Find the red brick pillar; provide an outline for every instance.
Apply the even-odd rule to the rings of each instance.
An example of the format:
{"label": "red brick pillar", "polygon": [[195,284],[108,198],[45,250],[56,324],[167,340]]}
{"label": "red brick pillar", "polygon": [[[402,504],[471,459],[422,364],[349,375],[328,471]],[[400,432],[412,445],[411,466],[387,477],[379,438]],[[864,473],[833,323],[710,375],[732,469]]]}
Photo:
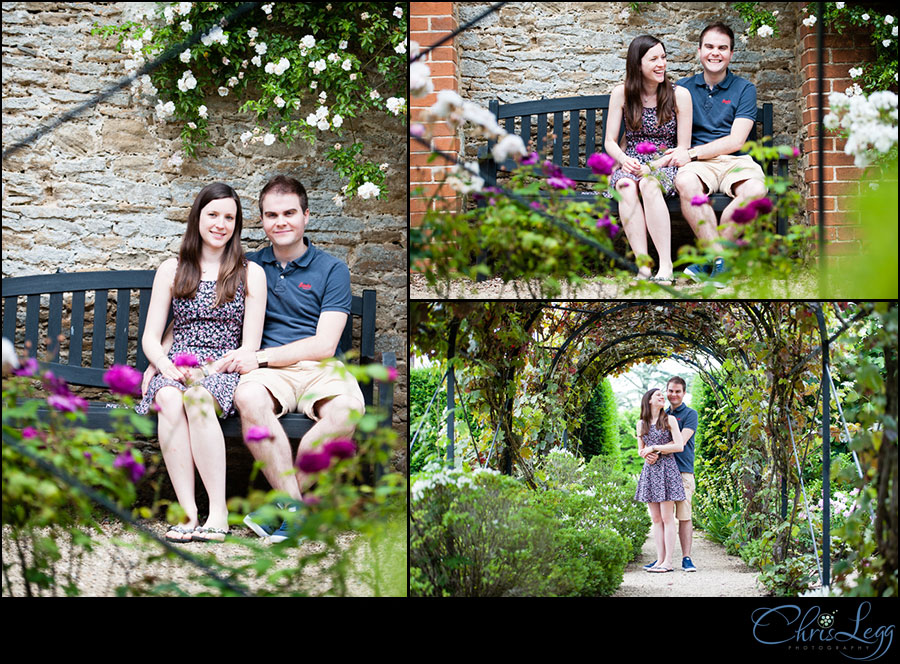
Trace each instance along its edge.
{"label": "red brick pillar", "polygon": [[[829,254],[855,253],[859,248],[859,221],[857,198],[865,186],[863,169],[855,167],[853,156],[843,153],[846,140],[826,130],[824,142],[824,182],[819,183],[818,108],[818,75],[817,26],[807,27],[800,24],[801,53],[801,102],[803,106],[802,124],[806,137],[803,147],[803,170],[808,187],[806,201],[810,223],[817,228],[819,223],[819,189],[824,187],[824,230],[827,242],[826,249]],[[828,97],[831,92],[844,92],[853,85],[849,70],[875,60],[876,54],[869,34],[847,29],[843,34],[831,31],[826,24],[824,36],[823,79],[825,114],[829,112]]]}
{"label": "red brick pillar", "polygon": [[[412,226],[419,226],[429,204],[428,199],[437,192],[443,199],[432,204],[436,208],[455,210],[459,208],[459,199],[454,191],[441,183],[448,162],[438,157],[430,162],[431,150],[421,143],[411,139],[409,148],[410,154],[410,222]],[[419,44],[422,52],[457,28],[456,2],[411,2],[410,7],[410,38]],[[437,91],[447,89],[459,92],[458,54],[455,39],[443,44],[430,53],[424,61],[429,66],[435,92],[425,97],[411,97],[411,123],[422,122],[425,110],[435,103]],[[459,155],[460,139],[456,132],[442,122],[428,124],[433,147],[455,159]]]}

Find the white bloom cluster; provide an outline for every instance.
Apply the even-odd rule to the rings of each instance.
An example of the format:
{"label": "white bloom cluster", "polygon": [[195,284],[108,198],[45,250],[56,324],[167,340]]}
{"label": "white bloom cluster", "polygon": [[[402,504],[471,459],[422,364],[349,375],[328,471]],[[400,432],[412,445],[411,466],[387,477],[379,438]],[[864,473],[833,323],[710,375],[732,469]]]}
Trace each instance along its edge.
{"label": "white bloom cluster", "polygon": [[831,111],[824,118],[825,127],[829,129],[844,129],[848,135],[844,151],[847,155],[853,155],[855,166],[862,167],[870,165],[875,153],[885,153],[898,143],[898,94],[888,91],[878,91],[867,96],[861,95],[849,96],[836,92],[829,95],[829,104]]}
{"label": "white bloom cluster", "polygon": [[386,104],[389,111],[396,116],[400,115],[401,113],[405,112],[406,108],[406,98],[401,98],[391,97],[386,100]]}
{"label": "white bloom cluster", "polygon": [[301,46],[307,49],[311,49],[315,46],[316,42],[315,38],[311,35],[305,35],[300,41]]}
{"label": "white bloom cluster", "polygon": [[456,164],[446,177],[444,181],[456,191],[463,194],[480,191],[483,189],[485,182],[479,175],[480,171],[477,162],[467,162],[465,165],[461,164]]}
{"label": "white bloom cluster", "polygon": [[365,199],[376,197],[380,194],[380,188],[376,185],[370,182],[366,182],[358,187],[357,192],[360,198]]}
{"label": "white bloom cluster", "polygon": [[191,55],[190,51],[191,50],[187,49],[180,54],[179,58],[182,63],[188,63],[190,59]]}
{"label": "white bloom cluster", "polygon": [[186,70],[178,81],[177,84],[178,89],[182,92],[186,92],[197,87],[197,82],[191,70]]}
{"label": "white bloom cluster", "polygon": [[276,136],[271,133],[266,133],[264,137],[263,136],[263,141],[264,145],[268,146],[272,145],[275,141],[276,140]]}
{"label": "white bloom cluster", "polygon": [[808,27],[813,27],[817,21],[817,17],[815,15],[811,15],[802,21],[803,25],[807,26]]}
{"label": "white bloom cluster", "polygon": [[350,71],[352,67],[352,63],[350,59],[344,59],[341,65],[341,68],[345,71]]}
{"label": "white bloom cluster", "polygon": [[402,7],[398,6],[396,6],[394,12],[393,11],[393,16],[397,18],[402,18],[403,16],[403,11]]}
{"label": "white bloom cluster", "polygon": [[170,101],[163,103],[160,99],[155,108],[157,119],[161,121],[165,121],[174,114],[175,110],[174,102]]}
{"label": "white bloom cluster", "polygon": [[467,475],[464,471],[450,468],[441,469],[434,464],[429,464],[423,471],[424,477],[415,480],[410,488],[412,501],[417,502],[422,499],[426,491],[441,486],[464,488],[472,487],[474,483],[473,478],[479,474],[499,475],[498,471],[484,468],[477,468]]}
{"label": "white bloom cluster", "polygon": [[426,96],[434,91],[434,87],[430,75],[430,68],[423,62],[417,61],[410,64],[409,78],[410,92],[414,97],[421,97]]}
{"label": "white bloom cluster", "polygon": [[394,47],[395,52],[399,54],[404,54],[408,51],[407,50],[406,42],[401,41],[398,45]]}
{"label": "white bloom cluster", "polygon": [[202,105],[198,107],[198,112],[199,116],[203,118],[207,118],[208,116],[207,114],[208,110],[206,106]]}
{"label": "white bloom cluster", "polygon": [[189,33],[192,31],[192,26],[190,22],[186,21],[182,21],[180,25],[180,27],[184,33]]}
{"label": "white bloom cluster", "polygon": [[327,62],[323,59],[316,61],[312,61],[308,64],[309,68],[312,68],[315,75],[319,74],[327,68]]}
{"label": "white bloom cluster", "polygon": [[266,64],[265,68],[265,72],[269,74],[274,74],[279,76],[283,74],[290,66],[290,62],[286,58],[282,57],[277,64],[270,62]]}
{"label": "white bloom cluster", "polygon": [[772,36],[775,33],[772,27],[764,24],[760,26],[757,30],[757,35],[764,38]]}
{"label": "white bloom cluster", "polygon": [[209,32],[201,37],[201,41],[205,46],[209,46],[213,43],[218,43],[224,46],[228,44],[228,35],[224,33],[221,27],[216,24]]}

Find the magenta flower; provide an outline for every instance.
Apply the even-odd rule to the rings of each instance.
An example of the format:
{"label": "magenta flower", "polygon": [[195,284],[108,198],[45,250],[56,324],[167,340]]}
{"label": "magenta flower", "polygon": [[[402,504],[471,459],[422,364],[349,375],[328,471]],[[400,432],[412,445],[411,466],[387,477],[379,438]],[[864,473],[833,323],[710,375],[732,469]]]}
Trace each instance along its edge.
{"label": "magenta flower", "polygon": [[246,442],[251,443],[257,443],[272,437],[270,432],[265,426],[253,426],[248,429],[246,436]]}
{"label": "magenta flower", "polygon": [[312,495],[308,495],[303,498],[304,504],[311,506],[315,506],[321,504],[321,498]]}
{"label": "magenta flower", "polygon": [[352,440],[342,439],[337,439],[324,444],[322,448],[323,452],[332,457],[340,459],[345,459],[352,458],[356,453],[356,445]]}
{"label": "magenta flower", "polygon": [[83,411],[87,409],[87,401],[82,398],[72,395],[67,395],[53,394],[47,398],[48,405],[61,412],[75,412],[79,410]]}
{"label": "magenta flower", "polygon": [[324,452],[308,452],[301,455],[297,461],[296,467],[303,472],[308,473],[312,473],[319,472],[328,468],[331,462],[331,458],[329,454]]}
{"label": "magenta flower", "polygon": [[145,467],[134,458],[129,448],[118,455],[114,463],[114,467],[124,469],[130,473],[132,483],[137,483],[145,473]]}
{"label": "magenta flower", "polygon": [[764,198],[757,199],[749,203],[748,206],[754,209],[759,214],[765,214],[771,212],[774,206],[772,201],[767,197],[762,197]]}
{"label": "magenta flower", "polygon": [[709,196],[705,194],[695,195],[691,200],[691,206],[699,206],[704,205],[709,203]]}
{"label": "magenta flower", "polygon": [[539,159],[539,155],[535,152],[531,152],[530,154],[524,157],[520,161],[520,165],[534,165],[538,163]]}
{"label": "magenta flower", "polygon": [[388,375],[388,379],[387,377],[388,382],[396,382],[398,375],[397,369],[394,367],[388,367],[387,369]]}
{"label": "magenta flower", "polygon": [[103,379],[106,384],[109,385],[112,392],[128,396],[140,396],[140,389],[142,381],[142,374],[132,367],[125,365],[115,365],[105,373]]}
{"label": "magenta flower", "polygon": [[732,221],[739,224],[746,224],[753,220],[757,215],[755,208],[749,206],[744,207],[740,207],[735,210],[732,216]]}
{"label": "magenta flower", "polygon": [[606,213],[604,216],[598,219],[596,226],[598,228],[605,228],[609,234],[612,239],[618,233],[620,229],[611,219]]}
{"label": "magenta flower", "polygon": [[43,379],[45,388],[53,394],[61,396],[70,396],[71,394],[65,380],[56,376],[53,372],[49,370],[45,372]]}
{"label": "magenta flower", "polygon": [[560,177],[552,177],[548,178],[547,182],[551,187],[562,190],[567,189],[572,189],[577,185],[574,181],[563,175],[558,176]]}
{"label": "magenta flower", "polygon": [[615,159],[604,153],[594,153],[587,161],[587,166],[590,167],[593,173],[599,175],[610,175],[612,172],[615,165]]}
{"label": "magenta flower", "polygon": [[425,136],[426,130],[424,125],[419,123],[413,123],[410,127],[410,135],[414,137],[421,138]]}
{"label": "magenta flower", "polygon": [[657,150],[657,146],[651,142],[647,141],[639,143],[635,146],[635,151],[640,154],[654,154]]}
{"label": "magenta flower", "polygon": [[173,359],[175,366],[180,367],[199,367],[199,362],[196,356],[190,353],[183,353],[175,356]]}
{"label": "magenta flower", "polygon": [[796,147],[792,147],[794,157],[800,157],[801,155],[801,151]]}
{"label": "magenta flower", "polygon": [[33,427],[27,425],[22,432],[23,438],[29,439],[34,438],[38,436],[37,430]]}
{"label": "magenta flower", "polygon": [[28,357],[23,363],[21,367],[13,371],[13,374],[19,376],[34,376],[39,370],[39,365],[37,360],[32,357]]}
{"label": "magenta flower", "polygon": [[537,201],[533,201],[528,205],[532,208],[536,210],[540,210],[544,209],[544,205]]}

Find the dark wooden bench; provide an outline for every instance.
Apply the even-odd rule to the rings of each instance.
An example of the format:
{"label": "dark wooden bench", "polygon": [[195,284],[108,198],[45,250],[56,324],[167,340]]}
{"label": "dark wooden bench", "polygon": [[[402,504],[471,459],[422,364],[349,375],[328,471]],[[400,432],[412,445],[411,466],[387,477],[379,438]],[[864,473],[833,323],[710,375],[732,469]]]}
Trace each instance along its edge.
{"label": "dark wooden bench", "polygon": [[[560,167],[565,176],[579,183],[594,183],[598,179],[587,165],[587,159],[596,152],[603,152],[610,95],[597,95],[500,104],[498,100],[489,101],[489,109],[508,133],[519,135],[525,144]],[[774,112],[772,103],[764,103],[757,111],[757,117],[748,139],[756,141],[759,135],[769,142],[774,135]],[[490,142],[478,152],[481,173],[495,179],[499,171],[510,171],[518,165],[511,158],[500,164],[495,163],[490,152],[494,142]],[[787,159],[781,159],[768,165],[768,175],[787,177]],[[732,200],[727,195],[719,193],[710,197],[712,206],[718,215]],[[578,201],[594,201],[600,194],[591,190],[575,192],[566,198]],[[673,219],[682,219],[678,195],[665,199]],[[787,229],[787,219],[778,218],[776,231],[784,236]],[[618,214],[617,202],[611,199],[611,212]],[[624,121],[619,133],[620,140],[624,132]],[[673,249],[678,247],[673,240]]]}
{"label": "dark wooden bench", "polygon": [[[146,319],[155,272],[151,270],[84,272],[28,276],[2,279],[2,334],[15,344],[21,357],[24,344],[28,342],[27,354],[38,359],[42,366],[72,385],[109,389],[103,381],[103,374],[114,364],[129,364],[143,372],[149,364],[140,344]],[[376,296],[375,290],[364,290],[361,296],[353,296],[352,309],[339,346],[339,356],[352,348],[355,324],[359,341],[357,363],[374,364]],[[111,430],[110,408],[104,401],[88,400],[86,427]],[[300,438],[314,423],[304,415],[291,413],[280,419],[289,438]],[[378,382],[378,407],[384,414],[383,426],[391,427],[393,400],[392,384]],[[107,320],[112,290],[115,291],[115,319],[112,352],[107,347]],[[239,417],[222,420],[225,438],[242,438]],[[86,318],[92,318],[90,357],[86,366],[83,360],[84,340],[87,335]],[[360,385],[367,407],[375,405],[373,381]],[[25,297],[24,329],[17,337],[18,315],[18,297]],[[380,360],[385,367],[396,367],[396,353],[384,352]],[[64,293],[71,295],[70,306],[64,307]],[[64,329],[64,309],[69,309],[68,324]],[[41,297],[47,297],[49,301],[45,313]],[[86,306],[88,293],[93,293],[93,303]],[[67,361],[61,362],[61,351],[67,351]],[[38,416],[48,414],[44,408]]]}

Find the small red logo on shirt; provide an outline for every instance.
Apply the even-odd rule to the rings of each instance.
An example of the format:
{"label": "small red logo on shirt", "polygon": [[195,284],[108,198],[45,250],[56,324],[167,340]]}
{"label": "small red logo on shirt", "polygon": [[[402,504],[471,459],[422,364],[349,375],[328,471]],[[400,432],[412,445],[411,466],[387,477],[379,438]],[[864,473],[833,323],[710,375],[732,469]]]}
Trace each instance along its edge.
{"label": "small red logo on shirt", "polygon": [[723,98],[722,103],[729,104],[731,103],[731,100],[729,99],[724,99]]}
{"label": "small red logo on shirt", "polygon": [[309,284],[305,284],[307,283],[300,282],[298,285],[299,288],[305,289],[307,290],[312,288],[313,287]]}

